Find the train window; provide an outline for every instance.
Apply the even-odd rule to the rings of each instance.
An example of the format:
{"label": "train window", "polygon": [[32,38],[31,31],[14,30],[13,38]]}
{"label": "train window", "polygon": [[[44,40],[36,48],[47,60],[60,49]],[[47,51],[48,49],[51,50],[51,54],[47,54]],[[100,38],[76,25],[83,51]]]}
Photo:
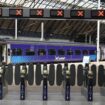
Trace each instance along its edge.
{"label": "train window", "polygon": [[26,55],[33,56],[31,55],[35,55],[35,51],[28,49],[26,49]]}
{"label": "train window", "polygon": [[65,51],[61,49],[58,50],[58,55],[64,55],[65,53]]}
{"label": "train window", "polygon": [[90,55],[95,54],[96,54],[96,51],[94,50],[90,50],[89,53]]}
{"label": "train window", "polygon": [[12,55],[15,56],[16,54],[16,49],[12,49]]}
{"label": "train window", "polygon": [[16,55],[22,55],[22,51],[19,47],[16,51]]}
{"label": "train window", "polygon": [[46,55],[46,51],[43,49],[39,49],[38,51],[38,55],[42,56]]}
{"label": "train window", "polygon": [[73,51],[71,50],[67,50],[67,55],[73,55]]}
{"label": "train window", "polygon": [[17,56],[22,55],[22,51],[19,47],[18,49],[12,49],[12,55],[14,56],[16,56],[19,55]]}
{"label": "train window", "polygon": [[83,50],[82,54],[83,52],[83,55],[88,55],[88,51],[87,50]]}
{"label": "train window", "polygon": [[48,52],[49,55],[56,55],[56,51],[53,49],[49,49]]}
{"label": "train window", "polygon": [[81,55],[81,51],[79,50],[75,50],[75,55]]}

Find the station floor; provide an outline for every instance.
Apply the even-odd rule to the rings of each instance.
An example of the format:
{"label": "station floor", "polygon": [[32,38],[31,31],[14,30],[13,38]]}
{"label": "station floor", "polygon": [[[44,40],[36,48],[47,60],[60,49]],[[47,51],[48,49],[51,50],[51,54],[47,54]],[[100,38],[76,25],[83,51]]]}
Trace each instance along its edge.
{"label": "station floor", "polygon": [[10,91],[12,92],[8,92],[8,94],[6,94],[3,100],[0,100],[0,105],[105,105],[105,96],[102,96],[98,93],[94,93],[94,101],[92,102],[88,102],[84,96],[79,93],[75,92],[77,93],[71,93],[71,101],[68,101],[68,102],[64,100],[64,97],[62,93],[49,93],[48,99],[49,97],[48,101],[42,101],[42,93],[40,92],[34,92],[36,93],[31,92],[27,92],[26,100],[23,101],[19,100],[19,92]]}

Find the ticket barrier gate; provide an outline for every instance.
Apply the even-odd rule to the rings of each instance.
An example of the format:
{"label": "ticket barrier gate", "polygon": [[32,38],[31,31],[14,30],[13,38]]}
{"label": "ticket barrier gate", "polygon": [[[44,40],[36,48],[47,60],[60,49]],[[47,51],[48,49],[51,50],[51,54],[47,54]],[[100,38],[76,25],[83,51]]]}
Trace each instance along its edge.
{"label": "ticket barrier gate", "polygon": [[26,96],[26,76],[27,70],[25,65],[24,64],[20,70],[20,100],[25,100]]}
{"label": "ticket barrier gate", "polygon": [[65,64],[65,66],[63,70],[63,75],[64,79],[63,83],[64,91],[64,96],[66,101],[70,101],[70,70],[68,68],[68,64]]}
{"label": "ticket barrier gate", "polygon": [[6,81],[4,77],[5,73],[5,65],[1,64],[0,67],[0,100],[2,100],[4,96],[7,92],[8,88],[7,90],[7,85]]}
{"label": "ticket barrier gate", "polygon": [[83,70],[83,77],[84,75],[83,81],[83,85],[81,89],[82,94],[86,97],[88,101],[93,101],[93,71],[91,70],[89,70],[89,64],[86,64]]}
{"label": "ticket barrier gate", "polygon": [[99,65],[98,70],[98,84],[100,87],[100,94],[103,96],[105,96],[105,72],[104,65]]}
{"label": "ticket barrier gate", "polygon": [[44,64],[43,67],[43,100],[48,100],[48,82],[47,84],[48,80],[48,75],[47,64]]}

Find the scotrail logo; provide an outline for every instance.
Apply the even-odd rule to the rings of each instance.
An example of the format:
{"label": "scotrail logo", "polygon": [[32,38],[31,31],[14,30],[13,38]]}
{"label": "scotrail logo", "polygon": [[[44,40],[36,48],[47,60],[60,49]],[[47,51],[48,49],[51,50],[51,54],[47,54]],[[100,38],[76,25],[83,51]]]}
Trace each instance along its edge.
{"label": "scotrail logo", "polygon": [[61,57],[57,56],[59,57],[55,57],[55,60],[65,60],[65,57]]}

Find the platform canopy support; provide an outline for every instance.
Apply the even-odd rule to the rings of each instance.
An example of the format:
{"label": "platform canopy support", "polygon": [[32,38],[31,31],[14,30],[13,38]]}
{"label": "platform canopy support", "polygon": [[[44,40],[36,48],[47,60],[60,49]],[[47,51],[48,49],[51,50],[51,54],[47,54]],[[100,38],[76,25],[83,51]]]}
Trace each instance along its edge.
{"label": "platform canopy support", "polygon": [[[100,20],[98,20],[97,23],[97,64],[99,62],[100,56],[100,46],[99,48],[100,44],[99,45],[100,41]],[[98,0],[98,9],[100,9],[100,0]]]}
{"label": "platform canopy support", "polygon": [[18,30],[17,25],[17,19],[15,19],[15,39],[17,39],[17,28]]}
{"label": "platform canopy support", "polygon": [[43,41],[44,39],[44,22],[41,22],[41,39],[39,40]]}

